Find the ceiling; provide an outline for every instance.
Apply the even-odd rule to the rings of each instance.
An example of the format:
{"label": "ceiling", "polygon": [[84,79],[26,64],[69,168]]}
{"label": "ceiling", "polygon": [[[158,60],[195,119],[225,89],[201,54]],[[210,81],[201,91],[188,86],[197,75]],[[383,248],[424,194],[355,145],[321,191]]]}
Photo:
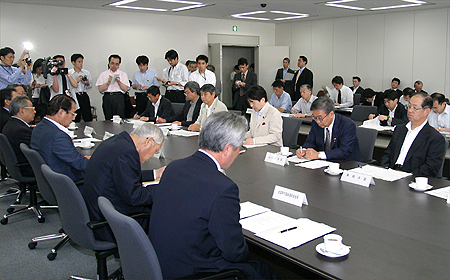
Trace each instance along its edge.
{"label": "ceiling", "polygon": [[[408,0],[340,0],[336,1],[306,0],[219,0],[187,0],[183,1],[177,0],[141,0],[121,5],[122,6],[128,6],[134,9],[116,7],[109,5],[120,0],[4,0],[0,0],[0,2],[5,2],[66,7],[123,11],[130,11],[142,13],[159,14],[205,18],[226,19],[234,19],[242,21],[256,21],[274,23],[281,23],[310,20],[356,16],[383,13],[406,11],[413,11],[440,8],[450,8],[450,0],[426,0],[422,1]],[[426,2],[424,4],[412,7],[398,8],[383,10],[371,10],[371,8],[390,6],[407,5],[412,2]],[[192,6],[199,2],[207,6],[178,11],[173,11],[173,9],[181,9],[188,6]],[[338,5],[345,5],[355,9],[335,7],[325,5],[327,2],[338,3]],[[259,10],[259,13],[244,15],[240,18],[231,17],[234,14],[254,12]],[[307,17],[280,20],[280,18],[299,16],[299,14],[308,14]],[[136,10],[136,7],[141,8],[162,9],[167,11]],[[272,11],[281,11],[297,14],[287,14],[275,13]],[[356,6],[365,10],[356,10]],[[266,20],[257,20],[265,17]]]}

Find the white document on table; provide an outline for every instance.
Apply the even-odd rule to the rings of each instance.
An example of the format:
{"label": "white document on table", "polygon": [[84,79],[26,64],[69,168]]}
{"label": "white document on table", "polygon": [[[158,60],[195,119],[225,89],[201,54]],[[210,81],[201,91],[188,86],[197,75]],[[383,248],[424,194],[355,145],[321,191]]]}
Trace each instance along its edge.
{"label": "white document on table", "polygon": [[289,250],[299,246],[336,230],[336,228],[331,227],[325,224],[316,222],[306,218],[301,218],[292,222],[282,225],[273,228],[263,232],[257,233],[256,236],[266,240]]}
{"label": "white document on table", "polygon": [[147,123],[138,119],[125,119],[124,122],[131,124],[140,124],[140,125],[145,123]]}
{"label": "white document on table", "polygon": [[169,123],[155,123],[155,125],[159,127],[163,127],[168,126],[169,127],[173,124]]}
{"label": "white document on table", "polygon": [[289,156],[287,160],[289,161],[287,162],[300,163],[310,161],[308,160],[303,158],[299,158],[295,155],[294,155],[290,157]]}
{"label": "white document on table", "polygon": [[330,162],[323,160],[312,160],[310,161],[304,162],[294,165],[297,166],[302,167],[310,169],[316,169],[324,167],[329,166]]}
{"label": "white document on table", "polygon": [[258,144],[254,145],[243,145],[244,147],[248,149],[253,148],[262,147],[268,145],[266,144]]}
{"label": "white document on table", "polygon": [[379,116],[376,117],[376,118],[369,120],[364,121],[362,125],[359,126],[362,127],[372,129],[374,129],[378,131],[385,131],[387,130],[394,131],[394,127],[390,126],[381,126],[380,123]]}
{"label": "white document on table", "polygon": [[173,130],[169,132],[171,135],[180,136],[186,137],[197,136],[201,133],[199,132],[190,131],[184,130]]}
{"label": "white document on table", "polygon": [[279,114],[283,117],[294,117],[295,115],[296,114],[285,113],[281,113]]}
{"label": "white document on table", "polygon": [[359,167],[349,170],[350,171],[367,175],[369,175],[375,178],[391,182],[404,178],[414,174],[401,171],[390,169],[388,169],[371,165],[364,165],[366,166]]}
{"label": "white document on table", "polygon": [[247,201],[245,202],[240,203],[240,219],[243,219],[249,217],[266,212],[271,211],[270,209],[254,203]]}
{"label": "white document on table", "polygon": [[92,142],[101,142],[102,140],[95,138],[89,138],[91,137],[87,138],[74,139],[73,142],[81,142],[81,140],[85,139],[89,139],[91,143]]}
{"label": "white document on table", "polygon": [[438,189],[427,191],[425,193],[430,195],[435,196],[439,198],[448,199],[450,194],[450,186],[446,187],[445,187]]}
{"label": "white document on table", "polygon": [[257,234],[258,233],[266,231],[275,227],[291,223],[295,221],[295,219],[269,210],[269,211],[240,220],[240,224],[241,224],[243,228]]}

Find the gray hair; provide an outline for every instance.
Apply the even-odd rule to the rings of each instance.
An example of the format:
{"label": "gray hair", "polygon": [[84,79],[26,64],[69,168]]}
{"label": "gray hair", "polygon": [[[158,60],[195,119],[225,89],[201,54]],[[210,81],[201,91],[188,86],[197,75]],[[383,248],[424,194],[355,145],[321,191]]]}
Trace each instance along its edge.
{"label": "gray hair", "polygon": [[21,108],[28,107],[28,105],[29,105],[27,101],[32,101],[26,96],[16,96],[10,103],[9,108],[10,112],[9,112],[11,116],[15,116],[19,113],[20,109]]}
{"label": "gray hair", "polygon": [[312,91],[312,89],[310,85],[308,84],[304,84],[300,86],[300,89],[306,87],[307,91],[310,92]]}
{"label": "gray hair", "polygon": [[200,88],[199,84],[195,81],[189,81],[185,84],[184,89],[189,88],[190,91],[193,92],[195,91],[197,95],[201,96],[200,95]]}
{"label": "gray hair", "polygon": [[329,114],[332,110],[333,112],[335,111],[335,107],[334,103],[329,97],[324,96],[317,98],[312,104],[310,109],[311,111],[318,110],[322,110],[327,114]]}
{"label": "gray hair", "polygon": [[231,112],[223,111],[209,116],[206,122],[202,127],[199,138],[199,148],[215,152],[221,152],[227,144],[231,144],[235,150],[240,147],[245,139],[245,134],[248,128],[246,119],[242,116],[239,116]]}
{"label": "gray hair", "polygon": [[131,133],[142,139],[145,138],[152,137],[154,142],[154,143],[158,145],[163,143],[164,141],[164,137],[163,133],[161,129],[155,125],[150,123],[145,123],[135,128]]}

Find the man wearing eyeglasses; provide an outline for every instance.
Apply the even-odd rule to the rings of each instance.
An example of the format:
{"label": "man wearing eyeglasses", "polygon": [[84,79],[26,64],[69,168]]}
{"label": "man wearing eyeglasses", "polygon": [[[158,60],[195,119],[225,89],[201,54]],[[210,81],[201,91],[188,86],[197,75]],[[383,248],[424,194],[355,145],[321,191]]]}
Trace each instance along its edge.
{"label": "man wearing eyeglasses", "polygon": [[309,160],[320,159],[345,159],[358,161],[362,161],[362,156],[359,148],[359,144],[356,132],[356,126],[351,119],[347,118],[335,113],[335,106],[333,100],[324,96],[315,100],[311,106],[314,122],[311,123],[311,129],[307,139],[302,148],[297,150],[296,154],[300,158],[305,158]]}
{"label": "man wearing eyeglasses", "polygon": [[412,173],[416,175],[436,177],[440,170],[446,153],[445,146],[446,139],[435,129],[430,126],[427,121],[427,117],[433,106],[433,99],[425,93],[416,93],[410,100],[408,107],[408,115],[409,123],[397,126],[390,142],[384,153],[380,163],[381,166]]}
{"label": "man wearing eyeglasses", "polygon": [[62,94],[54,97],[50,102],[47,109],[47,114],[44,118],[33,130],[31,141],[31,148],[39,152],[46,162],[49,167],[54,171],[68,176],[74,181],[78,181],[84,179],[84,172],[88,163],[89,156],[84,156],[77,151],[69,134],[68,128],[71,122],[75,119],[76,115],[75,100],[67,95]]}

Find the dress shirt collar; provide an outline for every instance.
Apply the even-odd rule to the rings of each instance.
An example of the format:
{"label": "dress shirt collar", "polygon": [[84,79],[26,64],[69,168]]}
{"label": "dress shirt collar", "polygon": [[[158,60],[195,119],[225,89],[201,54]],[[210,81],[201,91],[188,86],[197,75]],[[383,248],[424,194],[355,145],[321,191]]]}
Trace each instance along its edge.
{"label": "dress shirt collar", "polygon": [[47,117],[45,117],[43,118],[49,121],[54,124],[57,128],[64,132],[70,137],[70,134],[68,128],[67,128],[63,126],[57,122]]}
{"label": "dress shirt collar", "polygon": [[208,156],[208,157],[212,159],[216,166],[218,171],[223,173],[225,174],[224,170],[221,167],[217,160],[210,154],[205,150],[201,149],[198,150],[203,153]]}
{"label": "dress shirt collar", "polygon": [[3,107],[5,110],[9,112],[9,108]]}
{"label": "dress shirt collar", "polygon": [[162,95],[160,95],[158,101],[156,103],[152,103],[155,107],[159,107],[161,98],[162,98]]}
{"label": "dress shirt collar", "polygon": [[211,105],[212,106],[208,106],[206,103],[206,105],[209,111],[212,107],[213,107],[217,100],[217,97],[216,97]]}
{"label": "dress shirt collar", "polygon": [[395,108],[392,110],[391,111],[388,107],[388,111],[394,113],[395,113],[395,111],[398,106],[398,103]]}
{"label": "dress shirt collar", "polygon": [[407,127],[408,131],[410,131],[414,132],[419,131],[424,127],[427,122],[427,118],[422,124],[414,129],[412,129],[412,123],[410,122],[409,121],[406,125],[406,129]]}
{"label": "dress shirt collar", "polygon": [[438,114],[441,115],[446,115],[444,114],[450,115],[450,108],[448,104],[445,104],[445,108],[443,112],[444,113]]}
{"label": "dress shirt collar", "polygon": [[305,65],[302,69],[301,67],[299,71],[300,71],[301,74],[302,72],[306,67]]}
{"label": "dress shirt collar", "polygon": [[200,98],[200,97],[199,95],[195,101],[191,101],[190,99],[190,102],[191,106],[196,104]]}
{"label": "dress shirt collar", "polygon": [[13,118],[14,118],[19,120],[26,124],[29,128],[30,126],[30,125],[24,121],[25,120],[19,118],[15,116],[10,117]]}
{"label": "dress shirt collar", "polygon": [[331,124],[330,125],[329,127],[328,125],[328,129],[330,133],[330,137],[332,138],[332,134],[334,123],[336,119],[336,115],[334,115],[333,118],[333,120]]}

